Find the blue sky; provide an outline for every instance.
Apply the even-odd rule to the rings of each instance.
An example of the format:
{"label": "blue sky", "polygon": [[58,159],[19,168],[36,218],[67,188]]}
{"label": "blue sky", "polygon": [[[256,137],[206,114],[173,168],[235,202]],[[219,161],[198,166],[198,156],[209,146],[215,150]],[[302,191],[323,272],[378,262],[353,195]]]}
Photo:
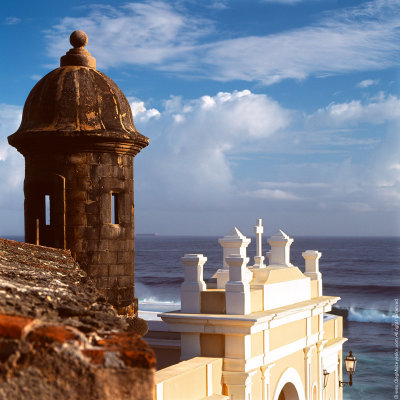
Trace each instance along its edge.
{"label": "blue sky", "polygon": [[6,138],[18,128],[25,99],[37,80],[59,65],[59,58],[70,48],[69,35],[75,29],[85,30],[89,37],[88,49],[97,60],[97,67],[117,83],[130,101],[137,129],[150,138],[150,145],[135,158],[135,197],[136,231],[165,234],[222,235],[236,225],[245,233],[250,233],[258,217],[263,218],[266,234],[272,233],[280,228],[292,235],[400,235],[400,108],[399,85],[400,43],[400,3],[396,0],[368,1],[334,0],[172,1],[45,1],[4,1],[0,13],[1,64],[0,68],[0,235],[22,234],[24,158],[7,144]]}

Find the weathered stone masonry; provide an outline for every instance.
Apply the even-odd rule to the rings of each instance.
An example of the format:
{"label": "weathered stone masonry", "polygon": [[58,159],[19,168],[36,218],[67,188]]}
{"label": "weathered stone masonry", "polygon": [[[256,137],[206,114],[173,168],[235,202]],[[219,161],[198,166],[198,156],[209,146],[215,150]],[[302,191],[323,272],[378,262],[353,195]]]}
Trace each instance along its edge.
{"label": "weathered stone masonry", "polygon": [[[134,296],[134,228],[133,157],[144,147],[148,145],[148,139],[137,131],[134,125],[129,103],[117,85],[109,78],[97,70],[95,60],[84,48],[87,43],[87,37],[81,30],[71,34],[71,43],[75,47],[61,58],[61,66],[48,74],[35,85],[25,103],[21,125],[17,132],[9,137],[9,143],[18,149],[25,157],[25,241],[31,243],[71,250],[72,255],[95,281],[97,287],[115,307],[137,311],[137,301]],[[48,199],[50,212],[46,217],[46,201]]]}
{"label": "weathered stone masonry", "polygon": [[[39,234],[39,243],[49,246],[63,248],[64,236],[67,246],[80,264],[95,281],[99,289],[108,291],[108,298],[111,303],[126,306],[132,302],[134,281],[133,261],[134,253],[134,235],[133,190],[133,165],[131,156],[106,153],[44,154],[31,154],[26,157],[25,197],[26,242],[36,243],[36,220],[38,211],[42,213],[40,221],[44,221],[43,197],[48,193],[53,201],[54,213],[59,208],[60,215],[50,216],[50,220],[58,218],[66,220],[65,233],[55,231],[63,227],[62,221],[46,226],[43,222]],[[112,224],[112,193],[118,194],[118,220],[116,224]],[[53,184],[53,179],[57,184],[57,178],[67,183],[65,189]],[[57,190],[65,192],[58,194]],[[53,174],[48,174],[49,169]]]}
{"label": "weathered stone masonry", "polygon": [[151,349],[136,333],[145,333],[139,318],[117,316],[115,309],[107,303],[72,257],[69,251],[0,239],[0,399],[15,400],[35,399],[48,400],[85,400],[153,400],[155,357]]}

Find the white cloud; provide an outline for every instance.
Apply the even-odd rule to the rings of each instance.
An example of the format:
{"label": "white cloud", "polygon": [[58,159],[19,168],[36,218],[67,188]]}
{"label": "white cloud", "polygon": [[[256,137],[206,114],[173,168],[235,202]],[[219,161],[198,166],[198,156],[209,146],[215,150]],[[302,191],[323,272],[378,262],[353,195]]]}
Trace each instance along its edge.
{"label": "white cloud", "polygon": [[21,120],[22,108],[18,106],[4,104],[0,104],[0,203],[0,207],[2,214],[0,224],[0,234],[20,234],[23,230],[23,191],[24,167],[24,159],[16,150],[8,144],[7,137],[18,129]]}
{"label": "white cloud", "polygon": [[[360,7],[347,9],[343,12],[336,12],[317,23],[313,25],[289,31],[263,36],[254,36],[230,39],[211,44],[204,58],[209,65],[208,71],[216,78],[224,81],[233,79],[252,80],[259,80],[266,84],[271,84],[288,78],[303,79],[311,75],[324,76],[352,71],[375,70],[397,65],[398,61],[399,48],[398,44],[400,37],[398,19],[394,16],[399,12],[400,4],[393,1],[384,2],[376,1]],[[371,15],[371,10],[376,13]]]}
{"label": "white cloud", "polygon": [[132,114],[135,121],[138,120],[142,122],[142,121],[146,121],[152,118],[156,118],[156,119],[160,117],[160,112],[156,109],[155,108],[147,109],[144,104],[144,102],[136,99],[129,98],[130,104],[132,110]]}
{"label": "white cloud", "polygon": [[0,161],[5,161],[9,156],[11,148],[8,144],[7,140],[7,136],[8,136],[16,131],[21,121],[22,113],[21,107],[12,105],[4,104],[0,104]]}
{"label": "white cloud", "polygon": [[43,75],[34,74],[30,76],[30,79],[34,80],[36,82],[40,80],[43,76]]}
{"label": "white cloud", "polygon": [[267,85],[286,79],[303,79],[311,75],[320,77],[349,72],[384,69],[398,65],[400,34],[398,16],[400,5],[396,0],[377,0],[325,14],[319,22],[292,30],[257,36],[230,37],[224,40],[224,33],[218,32],[218,22],[197,18],[181,7],[175,7],[168,2],[155,1],[144,3],[128,3],[121,7],[103,6],[91,6],[87,16],[79,18],[66,17],[47,34],[50,55],[57,58],[64,54],[68,46],[66,39],[74,29],[84,29],[89,35],[89,49],[96,58],[100,69],[126,64],[133,65],[145,65],[161,70],[224,81],[234,80],[259,81]]}
{"label": "white cloud", "polygon": [[212,27],[208,21],[197,19],[188,14],[184,14],[175,10],[168,2],[155,1],[143,3],[128,3],[119,7],[94,5],[89,8],[88,16],[78,18],[64,17],[61,22],[46,33],[49,45],[48,51],[50,55],[58,58],[65,53],[68,45],[67,40],[71,32],[77,29],[85,30],[89,38],[88,48],[97,60],[98,67],[106,68],[123,64],[164,66],[173,60],[178,60],[187,57],[198,39],[208,33]]}
{"label": "white cloud", "polygon": [[235,152],[240,153],[244,145],[254,145],[254,151],[258,150],[257,143],[277,134],[290,123],[290,112],[265,95],[257,95],[247,91],[221,92],[214,96],[203,96],[194,100],[185,101],[178,97],[172,97],[166,102],[158,120],[150,120],[136,123],[137,128],[150,138],[150,147],[143,151],[143,157],[137,163],[137,171],[141,170],[146,183],[142,180],[140,191],[136,190],[139,199],[143,199],[143,207],[149,206],[153,201],[157,203],[159,199],[151,194],[156,186],[158,192],[162,194],[162,207],[169,207],[176,210],[188,207],[199,208],[220,206],[223,202],[230,203],[239,189],[233,178],[234,174],[228,156]]}
{"label": "white cloud", "polygon": [[377,97],[368,99],[363,102],[360,100],[355,100],[345,103],[332,103],[326,107],[320,109],[315,113],[308,117],[308,123],[312,124],[329,126],[330,125],[336,126],[366,123],[376,125],[384,123],[388,121],[400,121],[400,100],[397,96],[380,94]]}
{"label": "white cloud", "polygon": [[[266,95],[256,95],[248,91],[236,91],[204,96],[191,100],[173,97],[166,101],[158,119],[149,119],[138,129],[150,137],[150,145],[136,160],[137,205],[149,220],[156,219],[162,225],[171,218],[175,218],[179,227],[173,232],[191,232],[189,224],[212,224],[239,210],[242,218],[267,209],[273,205],[280,217],[299,221],[299,214],[327,223],[327,232],[332,228],[341,231],[340,224],[359,218],[360,222],[347,232],[369,233],[357,230],[357,226],[363,226],[362,217],[367,212],[372,221],[400,211],[400,136],[397,129],[399,99],[395,96],[379,95],[363,101],[357,99],[341,104],[332,104],[307,116],[285,109]],[[398,232],[394,218],[392,222],[380,228],[388,234]],[[358,130],[367,125],[369,134],[357,137]],[[332,128],[334,118],[339,119],[338,128]],[[339,150],[330,154],[332,147]]]}
{"label": "white cloud", "polygon": [[267,200],[276,200],[291,201],[295,201],[302,200],[302,198],[290,192],[281,190],[279,189],[269,189],[263,188],[265,189],[259,189],[252,192],[245,192],[244,194],[245,196],[259,198]]}
{"label": "white cloud", "polygon": [[358,83],[357,86],[361,88],[366,88],[370,86],[372,86],[378,84],[379,81],[378,80],[366,79],[368,80],[364,80]]}
{"label": "white cloud", "polygon": [[358,202],[352,202],[348,203],[343,204],[352,211],[359,212],[367,212],[374,211],[374,210],[369,204]]}
{"label": "white cloud", "polygon": [[[283,225],[299,223],[303,234],[310,233],[311,225],[304,226],[304,220],[307,215],[320,222],[322,217],[329,233],[336,223],[350,221],[356,215],[368,214],[369,219],[400,211],[400,138],[397,119],[398,99],[394,96],[379,95],[366,101],[353,100],[340,107],[328,106],[308,116],[285,109],[270,97],[244,90],[202,96],[191,100],[185,100],[179,97],[170,97],[160,109],[148,108],[141,99],[130,99],[137,129],[150,138],[150,145],[135,158],[135,192],[138,227],[143,226],[143,218],[148,231],[152,230],[171,233],[210,232],[206,225],[219,226],[223,220],[234,222],[258,217],[262,211],[269,214],[270,223],[279,217]],[[22,228],[24,158],[6,143],[6,137],[17,129],[21,116],[21,107],[1,105],[0,113],[0,204],[3,211],[0,233],[11,233],[10,229]],[[358,159],[360,154],[351,150],[347,142],[362,123],[379,128],[371,139],[381,138],[369,147],[365,159]],[[318,114],[321,128],[331,127],[333,116],[342,118],[340,123],[342,139],[336,144],[349,152],[330,157],[322,151],[333,146],[335,130],[331,130],[329,140],[324,141],[314,126],[307,123]],[[13,212],[20,217],[20,227],[7,225]],[[367,113],[381,114],[380,125],[373,124]],[[362,148],[363,142],[354,140],[351,148]],[[296,131],[301,132],[299,142],[296,138]]]}
{"label": "white cloud", "polygon": [[286,181],[280,182],[269,182],[263,181],[265,182],[259,182],[258,184],[263,187],[270,188],[297,188],[325,188],[329,186],[327,183],[319,182],[284,182]]}
{"label": "white cloud", "polygon": [[5,20],[5,24],[8,25],[15,25],[21,22],[21,19],[16,17],[7,17]]}
{"label": "white cloud", "polygon": [[302,2],[307,1],[305,0],[262,0],[263,2],[268,3],[275,3],[287,5],[293,5]]}
{"label": "white cloud", "polygon": [[224,10],[228,8],[228,0],[215,0],[209,5],[205,5],[211,9],[218,10]]}

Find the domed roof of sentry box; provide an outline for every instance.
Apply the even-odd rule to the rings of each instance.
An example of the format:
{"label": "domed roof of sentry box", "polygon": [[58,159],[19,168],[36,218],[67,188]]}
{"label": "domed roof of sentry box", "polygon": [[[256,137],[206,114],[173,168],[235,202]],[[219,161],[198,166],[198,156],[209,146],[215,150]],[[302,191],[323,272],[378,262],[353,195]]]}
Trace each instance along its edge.
{"label": "domed roof of sentry box", "polygon": [[108,77],[96,69],[96,61],[85,48],[88,41],[87,35],[81,31],[74,31],[69,38],[73,47],[60,59],[60,67],[54,70],[41,79],[34,87],[25,102],[21,124],[18,130],[8,138],[10,144],[17,148],[21,153],[29,152],[32,148],[50,149],[56,146],[61,151],[65,148],[67,152],[71,147],[90,146],[112,147],[115,151],[122,150],[135,154],[148,145],[149,139],[137,131],[134,124],[131,109],[128,101],[118,86]]}

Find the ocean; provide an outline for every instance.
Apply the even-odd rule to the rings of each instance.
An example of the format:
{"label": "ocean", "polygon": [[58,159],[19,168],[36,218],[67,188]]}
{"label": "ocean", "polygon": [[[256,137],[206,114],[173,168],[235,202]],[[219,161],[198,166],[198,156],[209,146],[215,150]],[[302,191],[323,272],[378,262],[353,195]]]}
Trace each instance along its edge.
{"label": "ocean", "polygon": [[[349,339],[344,344],[344,358],[351,349],[358,360],[352,387],[346,386],[344,392],[344,400],[380,400],[399,399],[398,383],[398,302],[400,295],[400,238],[388,237],[295,237],[291,249],[291,262],[304,271],[304,260],[301,255],[304,250],[317,250],[321,252],[320,266],[323,282],[323,294],[342,297],[336,305],[336,312],[344,315],[344,336]],[[222,250],[216,237],[165,236],[137,235],[135,245],[135,282],[140,311],[160,312],[180,309],[180,286],[183,281],[183,266],[180,260],[183,255],[189,253],[201,253],[209,259],[204,267],[204,279],[210,278],[222,264]],[[255,254],[255,238],[253,237],[247,252],[252,261]],[[269,250],[265,236],[263,242],[263,252]],[[23,241],[23,237],[9,237],[9,239]],[[348,376],[345,370],[342,376],[346,382]]]}
{"label": "ocean", "polygon": [[[320,268],[323,280],[323,293],[327,295],[338,296],[342,299],[336,304],[337,312],[344,315],[344,336],[349,339],[344,345],[344,358],[351,349],[358,359],[356,372],[353,378],[353,387],[344,387],[344,400],[377,400],[396,399],[398,363],[397,341],[398,325],[398,300],[400,296],[400,238],[366,237],[295,237],[291,249],[291,262],[304,271],[304,260],[300,254],[307,249],[321,251]],[[185,253],[200,253],[209,258],[204,268],[204,279],[211,277],[222,264],[222,250],[218,242],[218,237],[136,236],[136,262],[135,273],[136,295],[139,299],[139,310],[144,311],[166,311],[180,309],[180,286],[183,280],[183,266],[180,259]],[[255,252],[255,237],[248,248],[248,256],[252,258]],[[264,236],[263,245],[263,253],[269,249]],[[347,381],[348,375],[344,370],[343,377]]]}

